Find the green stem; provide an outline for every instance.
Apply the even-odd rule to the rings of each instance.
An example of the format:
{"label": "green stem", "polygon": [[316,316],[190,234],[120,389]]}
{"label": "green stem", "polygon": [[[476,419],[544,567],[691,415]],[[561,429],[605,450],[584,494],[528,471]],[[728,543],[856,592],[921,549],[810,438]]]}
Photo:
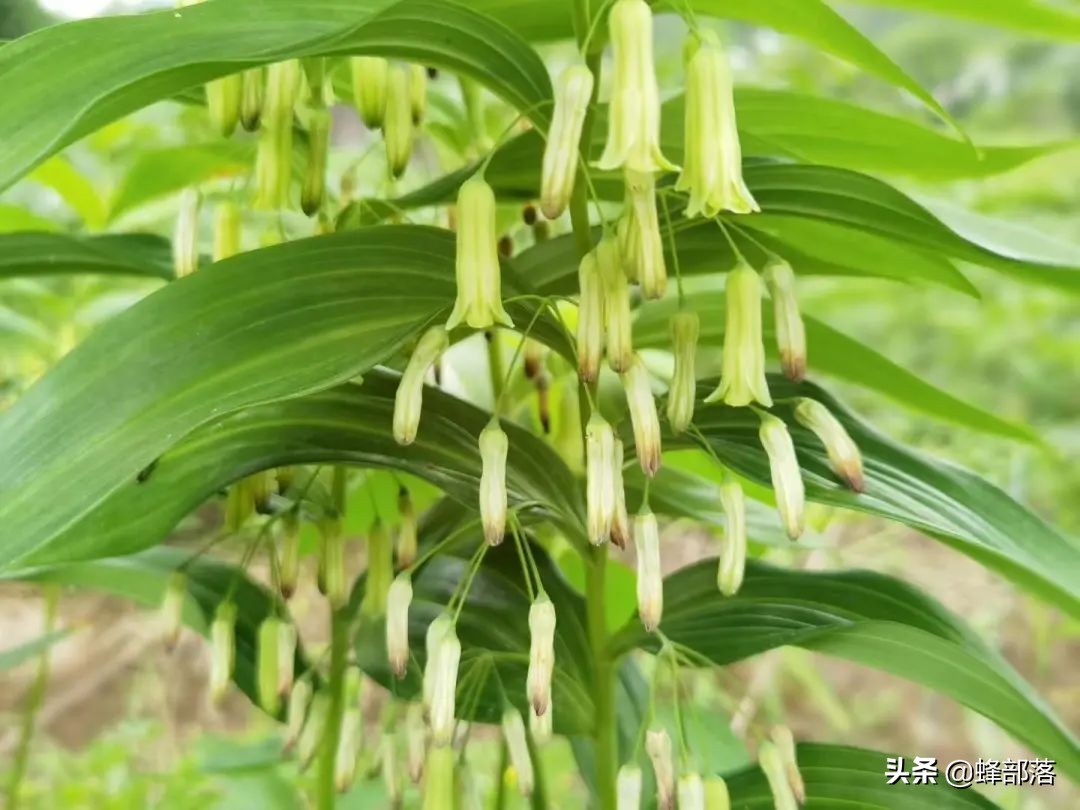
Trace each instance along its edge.
{"label": "green stem", "polygon": [[608,638],[605,609],[605,590],[607,547],[603,545],[594,549],[592,559],[587,571],[586,592],[588,633],[593,657],[593,672],[594,678],[593,695],[595,710],[594,736],[598,805],[601,810],[613,810],[616,806],[616,779],[618,767],[618,754],[616,734],[614,661],[608,652]]}
{"label": "green stem", "polygon": [[504,376],[504,367],[499,338],[497,329],[493,328],[486,332],[488,364],[492,390],[494,415],[498,417],[500,404],[502,399]]}
{"label": "green stem", "polygon": [[318,782],[318,810],[333,810],[336,803],[335,768],[337,751],[340,741],[342,718],[344,710],[344,687],[346,664],[348,651],[349,619],[346,610],[335,610],[331,618],[331,639],[329,684],[330,707],[323,737]]}
{"label": "green stem", "polygon": [[496,782],[496,794],[494,800],[494,810],[505,810],[507,804],[508,792],[506,788],[506,770],[509,764],[509,754],[508,747],[504,739],[501,748],[497,767]]}

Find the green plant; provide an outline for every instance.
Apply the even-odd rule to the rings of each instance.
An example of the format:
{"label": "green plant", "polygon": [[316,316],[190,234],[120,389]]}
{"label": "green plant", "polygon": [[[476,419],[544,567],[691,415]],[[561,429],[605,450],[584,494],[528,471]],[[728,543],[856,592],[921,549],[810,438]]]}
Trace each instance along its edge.
{"label": "green plant", "polygon": [[[1005,253],[970,239],[871,171],[933,179],[992,175],[1058,147],[975,148],[932,95],[821,1],[694,1],[651,9],[642,0],[493,2],[218,0],[167,11],[67,24],[35,32],[0,49],[6,92],[0,110],[0,186],[29,176],[57,187],[83,221],[77,232],[22,231],[0,236],[0,276],[115,275],[170,280],[66,351],[12,318],[11,406],[0,416],[0,568],[8,578],[102,588],[150,605],[166,601],[183,621],[213,637],[217,670],[279,719],[307,712],[297,749],[315,764],[317,804],[329,808],[354,775],[358,668],[400,700],[426,703],[431,736],[427,807],[446,807],[455,784],[452,745],[457,720],[503,723],[519,787],[534,782],[533,804],[546,805],[543,773],[527,780],[529,749],[552,733],[570,737],[597,807],[615,808],[617,784],[631,792],[651,758],[662,799],[682,792],[685,807],[726,767],[688,746],[679,672],[724,665],[782,645],[800,646],[891,672],[946,694],[989,719],[1075,780],[1080,763],[1076,739],[1015,671],[955,616],[912,584],[867,571],[804,573],[745,559],[747,541],[803,534],[805,499],[896,520],[952,547],[1074,618],[1080,613],[1078,545],[978,476],[911,451],[875,432],[805,374],[828,373],[936,417],[1023,442],[1039,442],[1032,430],[951,396],[820,321],[800,316],[795,291],[800,275],[854,275],[975,292],[962,262],[1074,295],[1080,287],[1078,269]],[[727,18],[791,33],[916,97],[953,132],[841,102],[789,91],[734,90],[713,18]],[[813,802],[915,807],[923,794],[882,790],[883,755],[805,742],[796,753],[783,732],[751,729],[764,765],[723,774],[734,806],[788,805],[803,792]],[[108,206],[65,172],[61,150],[157,101],[180,103],[195,140],[139,153]],[[301,526],[316,526],[321,586],[333,608],[328,653],[264,654],[288,610]],[[660,517],[724,525],[724,562],[701,561],[660,581]],[[688,24],[685,92],[661,104],[652,57],[652,12],[675,11]],[[225,490],[225,530],[245,547],[239,565],[212,558],[213,534],[194,550],[160,546],[182,519]],[[1075,37],[1077,16],[1036,5],[1013,12],[942,1],[939,11]],[[386,162],[330,141],[329,104],[354,93],[365,125],[382,129]],[[371,496],[364,575],[349,583],[344,569],[347,505]],[[57,278],[34,305],[59,320],[98,291]],[[178,194],[172,243],[119,225]],[[537,46],[573,39],[578,48],[554,90]],[[448,347],[481,333],[480,364],[443,359]],[[442,364],[462,377],[463,398],[425,383]],[[612,543],[637,545],[637,578],[608,558]],[[429,165],[401,179],[420,122]],[[986,799],[936,786],[933,801],[979,808]],[[598,103],[608,41],[616,52],[608,104]],[[259,555],[270,560],[271,588],[258,583],[245,569]],[[419,481],[441,494],[414,525]],[[373,470],[392,470],[392,496],[376,501]],[[314,693],[310,708],[284,700],[294,679]],[[427,65],[456,77],[425,94]],[[388,524],[419,543],[400,541],[396,579]],[[650,679],[643,676],[635,650],[656,655]],[[766,349],[778,356],[783,375],[767,373]],[[199,210],[214,205],[211,239]],[[654,393],[668,382],[665,418]]]}

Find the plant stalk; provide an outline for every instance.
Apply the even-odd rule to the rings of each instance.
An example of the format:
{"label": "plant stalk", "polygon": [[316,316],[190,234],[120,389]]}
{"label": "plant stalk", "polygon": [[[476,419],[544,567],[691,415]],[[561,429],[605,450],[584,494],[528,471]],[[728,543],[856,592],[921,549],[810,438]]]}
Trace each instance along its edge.
{"label": "plant stalk", "polygon": [[317,807],[321,810],[333,810],[336,803],[335,771],[337,750],[339,746],[344,705],[344,684],[348,651],[349,619],[346,608],[333,611],[331,619],[331,639],[329,683],[330,707],[323,736],[318,778]]}
{"label": "plant stalk", "polygon": [[607,556],[607,544],[594,548],[592,558],[587,568],[586,591],[588,634],[593,657],[593,696],[595,711],[594,736],[598,806],[603,810],[614,810],[616,806],[616,782],[618,766],[618,753],[616,731],[614,661],[609,653],[605,606],[605,587]]}

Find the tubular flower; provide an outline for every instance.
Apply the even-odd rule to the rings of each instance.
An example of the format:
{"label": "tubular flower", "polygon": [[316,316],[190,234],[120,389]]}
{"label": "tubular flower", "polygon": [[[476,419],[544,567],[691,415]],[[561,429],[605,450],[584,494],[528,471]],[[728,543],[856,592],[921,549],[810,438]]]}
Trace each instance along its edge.
{"label": "tubular flower", "polygon": [[446,325],[448,331],[463,322],[476,329],[485,329],[497,323],[512,327],[512,321],[504,309],[501,300],[501,281],[495,220],[495,198],[492,189],[482,178],[473,177],[461,185],[457,199],[458,218],[456,262],[457,300]]}
{"label": "tubular flower", "polygon": [[712,776],[705,780],[705,804],[706,810],[731,810],[730,796],[725,780],[719,776]]}
{"label": "tubular flower", "polygon": [[718,567],[717,582],[720,592],[726,596],[732,596],[739,590],[744,576],[747,543],[746,530],[745,499],[743,489],[737,481],[729,480],[720,486],[720,497],[726,520],[726,529]]}
{"label": "tubular flower", "polygon": [[370,129],[379,129],[383,124],[387,103],[389,64],[386,59],[379,57],[353,57],[350,61],[355,105],[364,124]]}
{"label": "tubular flower", "polygon": [[482,463],[482,470],[479,491],[479,505],[485,537],[488,544],[494,546],[502,542],[505,531],[507,508],[506,467],[509,439],[494,416],[479,436],[479,446]]}
{"label": "tubular flower", "polygon": [[286,718],[286,730],[284,742],[284,750],[289,753],[300,739],[307,717],[308,708],[312,697],[312,688],[310,682],[304,678],[296,682],[291,691],[287,707]]}
{"label": "tubular flower", "polygon": [[398,759],[396,734],[392,731],[383,729],[380,745],[381,751],[381,772],[389,806],[393,808],[401,807],[401,789],[400,764]]}
{"label": "tubular flower", "polygon": [[355,780],[357,762],[363,731],[359,700],[361,683],[360,670],[351,666],[346,672],[344,692],[344,702],[345,708],[341,721],[340,733],[335,758],[334,776],[336,789],[342,793],[348,790]]}
{"label": "tubular flower", "polygon": [[529,716],[530,724],[530,731],[536,743],[541,744],[545,743],[551,740],[553,732],[553,707],[549,698],[548,708],[543,715],[536,714],[535,710],[530,710]]}
{"label": "tubular flower", "polygon": [[292,169],[292,131],[293,109],[300,89],[301,69],[298,59],[272,64],[267,71],[267,83],[262,118],[262,131],[259,138],[255,173],[257,206],[261,208],[279,208],[287,205]]}
{"label": "tubular flower", "polygon": [[642,784],[642,773],[639,767],[627,764],[621,767],[618,772],[616,784],[617,798],[617,810],[638,810],[641,802]]}
{"label": "tubular flower", "polygon": [[530,631],[530,654],[527,678],[527,694],[535,715],[542,716],[548,711],[551,698],[552,679],[555,659],[554,638],[556,623],[556,613],[553,605],[546,593],[541,592],[530,607],[528,622]]}
{"label": "tubular flower", "polygon": [[711,218],[723,210],[744,214],[760,210],[742,177],[742,154],[736,122],[732,73],[725,54],[715,38],[709,37],[695,43],[689,50],[686,69],[685,132],[684,169],[676,184],[676,190],[690,192],[686,213],[690,217],[701,215]]}
{"label": "tubular flower", "polygon": [[279,625],[278,654],[278,672],[277,691],[279,696],[284,697],[290,694],[293,685],[294,677],[295,658],[297,643],[297,633],[295,625],[288,621],[282,621]]}
{"label": "tubular flower", "polygon": [[785,726],[775,726],[771,729],[770,736],[780,756],[788,782],[796,799],[800,804],[804,804],[806,800],[804,782],[798,766],[795,740],[790,729]]}
{"label": "tubular flower", "polygon": [[233,134],[240,119],[243,90],[243,78],[241,74],[233,74],[208,82],[205,89],[209,116],[211,124],[218,133],[227,138]]}
{"label": "tubular flower", "polygon": [[273,716],[277,713],[279,706],[279,660],[280,622],[276,617],[268,617],[260,625],[258,634],[257,665],[258,679],[257,679],[259,702],[263,709]]}
{"label": "tubular flower", "polygon": [[534,784],[534,772],[527,742],[524,723],[520,713],[515,709],[508,706],[504,711],[502,717],[502,727],[510,762],[515,772],[519,792],[526,797],[532,795]]}
{"label": "tubular flower", "polygon": [[446,329],[440,326],[433,326],[420,339],[408,362],[400,381],[396,392],[393,424],[394,439],[401,445],[411,444],[414,440],[418,429],[422,405],[422,396],[425,378],[428,370],[436,361],[449,344],[449,339]]}
{"label": "tubular flower", "polygon": [[802,534],[804,518],[804,488],[794,446],[786,425],[782,420],[770,414],[762,413],[760,419],[759,437],[769,459],[772,484],[781,518],[789,537],[794,540]]}
{"label": "tubular flower", "polygon": [[681,310],[671,318],[670,328],[674,359],[674,373],[667,400],[667,416],[673,432],[679,434],[685,431],[693,419],[696,391],[695,360],[700,324],[697,312]]}
{"label": "tubular flower", "polygon": [[651,10],[645,0],[617,0],[610,11],[609,31],[613,47],[614,67],[613,89],[610,101],[609,127],[605,149],[596,166],[605,171],[624,167],[639,172],[650,172],[678,169],[660,151],[660,99],[653,59],[653,27]]}
{"label": "tubular flower", "polygon": [[706,403],[720,400],[731,406],[745,406],[755,401],[769,408],[772,404],[765,373],[765,359],[761,325],[761,289],[759,275],[748,265],[742,262],[729,273],[725,293],[726,323],[724,340],[721,383],[707,399]]}
{"label": "tubular flower", "polygon": [[414,132],[414,116],[410,85],[410,77],[406,67],[399,65],[389,68],[385,116],[383,127],[388,166],[393,177],[398,179],[404,173],[412,153]]}
{"label": "tubular flower", "polygon": [[418,544],[418,529],[415,509],[408,489],[403,486],[399,489],[398,504],[398,511],[401,518],[401,523],[397,534],[396,553],[396,563],[398,568],[409,568],[416,559]]}
{"label": "tubular flower", "polygon": [[173,264],[175,276],[181,278],[196,271],[199,264],[198,231],[199,194],[195,189],[189,188],[184,190],[180,196],[177,218],[172,245]]}
{"label": "tubular flower", "polygon": [[430,716],[438,654],[440,642],[447,631],[453,625],[449,613],[442,613],[430,623],[426,632],[425,643],[426,656],[423,677],[423,685],[422,698],[425,715]]}
{"label": "tubular flower", "polygon": [[613,469],[615,500],[615,507],[610,532],[610,539],[619,549],[624,549],[631,536],[625,497],[625,491],[623,482],[624,448],[621,440],[615,438],[615,451]]}
{"label": "tubular flower", "polygon": [[187,588],[187,578],[183,571],[174,570],[169,577],[160,610],[160,618],[164,642],[169,649],[174,648],[179,638],[182,625],[182,617]]}
{"label": "tubular flower", "polygon": [[556,85],[553,117],[543,157],[540,206],[546,218],[553,220],[560,216],[567,206],[574,187],[577,172],[580,142],[584,123],[594,86],[594,76],[584,64],[575,64],[566,68],[561,74]]}
{"label": "tubular flower", "polygon": [[430,722],[433,746],[443,746],[450,744],[453,737],[455,718],[455,707],[458,667],[460,661],[461,647],[452,623],[447,625],[437,644],[433,661],[428,662],[428,667],[435,666],[431,683]]}
{"label": "tubular flower", "polygon": [[244,71],[242,75],[242,94],[240,116],[240,121],[244,129],[250,132],[256,131],[259,127],[262,114],[264,99],[264,72],[262,66]]}
{"label": "tubular flower", "polygon": [[330,112],[324,107],[320,106],[311,108],[308,121],[309,155],[301,191],[301,209],[307,216],[313,216],[321,209],[325,195],[325,180],[332,118]]}
{"label": "tubular flower", "polygon": [[579,299],[577,335],[578,374],[584,382],[594,382],[597,378],[604,347],[604,306],[603,281],[595,252],[591,252],[583,257],[579,265]]}
{"label": "tubular flower", "polygon": [[241,224],[241,215],[239,206],[231,201],[224,201],[217,204],[214,211],[213,226],[213,239],[212,260],[216,262],[229,258],[240,251]]}
{"label": "tubular flower", "polygon": [[626,224],[623,230],[623,254],[629,270],[627,276],[638,281],[644,298],[653,299],[663,297],[667,287],[667,275],[656,203],[655,182],[653,175],[626,171],[627,209],[623,217]]}
{"label": "tubular flower", "polygon": [[646,750],[652,763],[657,787],[657,803],[660,810],[675,810],[675,780],[673,764],[671,740],[666,730],[648,730],[646,736]]}
{"label": "tubular flower", "polygon": [[786,376],[796,382],[800,382],[805,378],[807,363],[807,354],[805,330],[795,294],[794,283],[794,276],[791,266],[783,260],[772,260],[767,265],[764,272],[765,281],[774,306],[774,316],[777,341],[782,367]]}
{"label": "tubular flower", "polygon": [[425,767],[422,810],[453,810],[457,805],[456,797],[458,793],[455,777],[455,751],[449,746],[432,747],[429,751]]}
{"label": "tubular flower", "polygon": [[798,422],[815,433],[826,449],[830,464],[836,474],[853,490],[862,493],[865,489],[865,481],[861,453],[840,421],[822,403],[806,398],[800,398],[794,410],[795,417]]}
{"label": "tubular flower", "polygon": [[380,519],[376,519],[367,537],[367,574],[361,609],[361,613],[368,616],[382,616],[386,614],[388,594],[393,578],[392,546],[388,532]]}
{"label": "tubular flower", "polygon": [[344,538],[340,521],[320,521],[319,528],[321,536],[320,555],[320,580],[321,590],[334,608],[341,608],[348,600],[348,586],[345,568],[344,553]]}
{"label": "tubular flower", "polygon": [[706,810],[705,797],[705,788],[704,783],[700,775],[696,773],[686,773],[679,778],[677,789],[679,810]]}
{"label": "tubular flower", "polygon": [[314,758],[318,751],[323,738],[327,718],[329,714],[330,704],[329,695],[321,691],[315,693],[310,702],[310,708],[298,742],[298,758],[302,769],[307,767]]}
{"label": "tubular flower", "polygon": [[618,242],[615,237],[604,237],[595,250],[603,288],[603,304],[606,352],[609,366],[618,373],[628,370],[633,360],[632,328],[629,286],[624,272]]}
{"label": "tubular flower", "polygon": [[758,753],[759,766],[766,776],[773,799],[775,810],[797,810],[798,806],[794,793],[788,779],[784,763],[780,753],[774,743],[766,741],[761,743]]}
{"label": "tubular flower", "polygon": [[414,125],[420,125],[425,115],[427,107],[427,95],[428,75],[427,68],[418,64],[411,64],[409,70],[409,92],[411,119]]}
{"label": "tubular flower", "polygon": [[394,580],[390,587],[387,598],[386,621],[385,625],[387,654],[391,668],[396,677],[400,679],[406,674],[409,658],[409,639],[408,614],[413,595],[411,579],[408,573],[401,573]]}
{"label": "tubular flower", "polygon": [[635,517],[634,530],[637,560],[637,600],[639,615],[645,630],[652,633],[659,625],[662,617],[663,605],[663,583],[661,567],[659,530],[656,516],[650,511],[640,513]]}
{"label": "tubular flower", "polygon": [[423,776],[425,761],[427,733],[423,717],[423,708],[421,704],[414,703],[409,705],[406,714],[405,729],[407,756],[407,768],[410,780],[415,784],[419,784]]}
{"label": "tubular flower", "polygon": [[654,476],[661,466],[661,441],[659,421],[648,372],[639,356],[635,355],[630,368],[621,375],[632,422],[635,441],[635,450],[642,469],[648,476]]}
{"label": "tubular flower", "polygon": [[616,509],[615,476],[616,454],[614,433],[609,423],[596,410],[586,425],[586,451],[587,523],[590,542],[596,546],[608,541]]}
{"label": "tubular flower", "polygon": [[231,602],[222,602],[217,606],[211,628],[211,668],[210,695],[213,702],[218,703],[224,698],[233,673],[235,658],[235,635],[236,605]]}
{"label": "tubular flower", "polygon": [[279,587],[283,597],[288,600],[295,591],[299,580],[300,552],[300,532],[299,517],[296,511],[288,511],[282,520],[283,530],[282,547],[279,568]]}

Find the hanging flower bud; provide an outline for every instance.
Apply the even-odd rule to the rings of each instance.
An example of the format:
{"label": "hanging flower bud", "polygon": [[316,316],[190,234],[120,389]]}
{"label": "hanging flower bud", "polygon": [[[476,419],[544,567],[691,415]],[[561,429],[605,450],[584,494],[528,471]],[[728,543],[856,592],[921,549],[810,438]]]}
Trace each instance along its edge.
{"label": "hanging flower bud", "polygon": [[409,75],[409,93],[411,118],[414,125],[420,125],[426,113],[427,103],[428,70],[423,66],[418,64],[411,64]]}
{"label": "hanging flower bud", "polygon": [[271,64],[267,71],[267,84],[262,120],[263,129],[260,135],[256,160],[255,181],[257,207],[274,210],[287,205],[292,174],[292,132],[293,110],[299,90],[301,77],[301,68],[298,59]]}
{"label": "hanging flower bud", "polygon": [[344,712],[342,716],[338,745],[335,755],[335,786],[338,792],[344,793],[351,787],[355,779],[357,764],[363,732],[362,718],[360,710],[360,699],[361,677],[359,669],[355,667],[349,667],[346,671],[344,691]]}
{"label": "hanging flower bud", "polygon": [[260,514],[272,514],[270,502],[274,488],[273,473],[270,469],[251,474],[246,480],[246,483],[254,509]]}
{"label": "hanging flower bud", "polygon": [[627,764],[622,766],[618,771],[616,784],[617,798],[617,810],[639,810],[641,802],[642,784],[642,773],[639,767]]}
{"label": "hanging flower bud", "polygon": [[712,776],[705,780],[705,804],[706,810],[731,810],[731,803],[728,788],[724,779],[719,776]]}
{"label": "hanging flower bud", "polygon": [[242,75],[242,93],[240,117],[240,121],[245,130],[253,132],[259,128],[263,108],[264,90],[264,72],[262,66],[244,71]]}
{"label": "hanging flower bud", "polygon": [[322,691],[318,691],[310,701],[310,708],[299,738],[298,749],[298,757],[301,769],[306,769],[313,760],[318,752],[322,742],[330,708],[330,696]]}
{"label": "hanging flower bud", "polygon": [[532,763],[527,743],[525,728],[521,714],[515,709],[508,706],[504,711],[502,717],[502,728],[510,763],[515,772],[517,784],[520,794],[527,797],[532,794],[534,783],[534,776]]}
{"label": "hanging flower bud", "polygon": [[325,195],[325,184],[332,118],[329,110],[321,106],[310,108],[308,122],[309,154],[301,191],[301,209],[307,216],[314,216],[322,207]]}
{"label": "hanging flower bud", "polygon": [[609,366],[619,374],[629,368],[633,358],[632,327],[629,286],[624,271],[617,239],[613,237],[604,237],[595,249],[598,265],[603,286],[603,302],[606,351]]}
{"label": "hanging flower bud", "polygon": [[533,338],[525,338],[523,354],[524,358],[523,364],[525,377],[531,380],[535,379],[544,369],[545,358],[547,354],[546,346]]}
{"label": "hanging flower bud", "polygon": [[502,542],[505,530],[507,508],[506,465],[509,439],[494,416],[481,433],[479,440],[479,447],[482,463],[482,471],[479,490],[479,505],[486,541],[493,546]]}
{"label": "hanging flower bud", "polygon": [[800,398],[794,410],[795,417],[798,422],[815,433],[826,449],[830,464],[835,473],[853,490],[862,493],[865,489],[865,481],[861,453],[841,422],[822,403],[806,398]]}
{"label": "hanging flower bud", "polygon": [[556,617],[554,606],[546,594],[541,592],[536,598],[530,608],[528,621],[530,632],[530,655],[527,679],[527,692],[529,700],[536,715],[544,715],[547,711],[550,703],[552,681],[555,657],[554,640]]}
{"label": "hanging flower bud", "polygon": [[655,400],[652,393],[649,374],[640,357],[635,355],[629,369],[621,375],[632,422],[635,441],[635,450],[642,469],[650,478],[656,474],[661,464],[661,434]]}
{"label": "hanging flower bud", "polygon": [[430,722],[433,746],[446,746],[452,741],[455,719],[455,705],[458,669],[461,651],[461,646],[451,622],[446,628],[438,642],[433,662],[429,661],[428,666],[434,665],[431,689]]}
{"label": "hanging flower bud", "polygon": [[423,689],[422,694],[424,713],[430,717],[434,686],[435,675],[438,669],[436,660],[441,639],[452,626],[452,619],[448,613],[442,613],[430,623],[426,632],[425,643],[426,656],[423,677]]}
{"label": "hanging flower bud", "polygon": [[597,378],[604,349],[604,309],[603,280],[595,252],[591,252],[581,259],[579,266],[579,299],[577,333],[577,352],[579,377],[586,382],[594,382]]}
{"label": "hanging flower bud", "polygon": [[759,764],[767,779],[772,796],[775,810],[797,810],[798,805],[787,775],[784,763],[780,753],[773,742],[766,741],[761,743],[758,753]]}
{"label": "hanging flower bud", "polygon": [[699,318],[696,312],[681,309],[671,319],[670,328],[674,359],[674,373],[668,395],[667,414],[673,433],[680,434],[688,428],[693,418],[696,392],[695,360],[699,331]]}
{"label": "hanging flower bud", "polygon": [[698,773],[686,773],[679,778],[677,789],[679,810],[706,810],[704,782]]}
{"label": "hanging flower bud", "polygon": [[240,117],[243,88],[243,77],[239,74],[233,74],[208,82],[205,89],[209,116],[212,127],[224,137],[229,138],[235,130]]}
{"label": "hanging flower bud", "polygon": [[791,266],[783,260],[775,259],[767,264],[764,275],[769,294],[773,301],[776,336],[782,367],[786,376],[796,382],[800,382],[806,377],[807,355],[805,330],[795,294],[794,284],[795,280]]}
{"label": "hanging flower bud", "polygon": [[446,325],[448,330],[463,322],[476,329],[488,328],[497,323],[512,327],[512,321],[503,308],[501,297],[501,282],[495,221],[495,198],[492,189],[482,178],[474,176],[461,185],[457,199],[458,217],[456,263],[457,300]]}
{"label": "hanging flower bud", "polygon": [[284,514],[282,521],[283,531],[281,555],[279,565],[279,588],[282,595],[285,599],[289,599],[295,592],[299,580],[300,558],[300,527],[299,516],[296,510],[292,510]]}
{"label": "hanging flower bud", "polygon": [[769,459],[772,484],[781,518],[789,537],[794,540],[802,534],[804,517],[804,489],[799,465],[792,440],[786,425],[781,419],[766,413],[760,413],[759,437]]}
{"label": "hanging flower bud", "polygon": [[761,324],[761,286],[758,273],[742,261],[728,275],[725,297],[726,320],[721,381],[717,389],[707,398],[706,402],[722,400],[728,405],[737,407],[748,405],[755,401],[769,408],[772,404],[765,373],[765,360]]}
{"label": "hanging flower bud", "polygon": [[213,240],[212,261],[218,262],[237,254],[240,250],[241,226],[241,214],[239,206],[231,201],[222,201],[215,206],[213,222]]}
{"label": "hanging flower bud", "polygon": [[198,232],[199,194],[194,188],[188,188],[181,192],[172,247],[174,273],[176,278],[181,278],[198,270],[199,261]]}
{"label": "hanging flower bud", "polygon": [[344,558],[344,538],[340,521],[320,521],[319,526],[321,535],[320,554],[320,581],[323,592],[333,608],[338,609],[348,602],[348,586]]}
{"label": "hanging flower bud", "polygon": [[408,668],[409,654],[408,613],[413,594],[411,578],[407,572],[397,576],[390,587],[387,599],[386,624],[386,646],[391,669],[397,678],[403,678]]}
{"label": "hanging flower bud", "polygon": [[160,617],[163,639],[167,648],[172,649],[178,641],[182,625],[182,617],[187,588],[187,578],[184,572],[180,570],[174,570],[169,576],[160,610]]}
{"label": "hanging flower bud", "polygon": [[410,567],[416,559],[418,544],[418,530],[415,509],[408,489],[403,486],[399,489],[398,504],[398,510],[401,520],[397,535],[396,552],[396,563],[398,570]]}
{"label": "hanging flower bud", "polygon": [[404,66],[394,66],[389,69],[384,127],[384,138],[389,169],[392,177],[399,178],[404,172],[411,156],[413,147],[414,124],[413,100],[411,95],[409,74]]}
{"label": "hanging flower bud", "polygon": [[556,84],[553,116],[544,152],[541,182],[541,209],[547,219],[557,219],[567,207],[573,189],[577,172],[580,142],[585,119],[594,88],[594,76],[584,64],[572,64],[562,72]]}
{"label": "hanging flower bud", "polygon": [[454,810],[458,804],[456,799],[458,792],[455,777],[455,764],[456,754],[453,748],[448,746],[430,748],[425,766],[422,810]]}
{"label": "hanging flower bud", "polygon": [[710,218],[725,210],[743,214],[760,210],[742,178],[742,155],[736,120],[731,69],[724,52],[714,37],[709,33],[702,39],[693,41],[689,49],[686,68],[685,139],[684,169],[676,185],[676,190],[690,192],[686,215],[690,217],[703,215]]}
{"label": "hanging flower bud", "polygon": [[651,511],[643,511],[636,516],[634,526],[634,537],[636,545],[637,567],[637,600],[639,615],[646,632],[653,632],[660,624],[663,608],[663,582],[661,566],[659,529],[656,517]]}
{"label": "hanging flower bud", "polygon": [[427,730],[424,724],[422,704],[414,703],[409,705],[406,713],[405,728],[407,755],[407,767],[410,780],[415,784],[419,784],[423,776],[425,763],[427,736]]}
{"label": "hanging flower bud", "polygon": [[720,497],[726,520],[725,534],[718,567],[717,582],[720,592],[726,596],[733,596],[740,588],[744,574],[747,542],[746,531],[745,499],[743,489],[737,481],[730,480],[720,485]]}
{"label": "hanging flower bud", "polygon": [[544,744],[551,740],[553,733],[553,706],[549,697],[547,710],[541,715],[536,714],[535,710],[530,710],[529,714],[530,726],[530,732],[534,740],[538,744]]}
{"label": "hanging flower bud", "polygon": [[770,732],[770,737],[776,748],[784,767],[788,782],[799,804],[805,804],[806,798],[804,781],[798,766],[795,740],[790,729],[785,726],[773,726]]}
{"label": "hanging flower bud", "polygon": [[370,130],[382,127],[387,103],[389,64],[386,59],[378,57],[353,57],[350,61],[355,105],[363,122]]}
{"label": "hanging flower bud", "polygon": [[545,371],[536,378],[535,385],[537,396],[537,413],[541,428],[544,434],[550,434],[551,430],[550,389],[551,378]]}
{"label": "hanging flower bud", "polygon": [[408,362],[396,391],[393,425],[394,439],[401,445],[411,444],[414,440],[418,429],[422,405],[422,396],[425,378],[427,371],[449,345],[449,339],[446,329],[440,326],[434,326],[427,330],[420,339]]}
{"label": "hanging flower bud", "polygon": [[610,532],[611,542],[619,548],[624,549],[631,538],[631,534],[625,496],[625,490],[623,481],[624,449],[622,441],[616,437],[613,470],[615,501],[615,507]]}
{"label": "hanging flower bud", "polygon": [[273,616],[265,618],[259,628],[257,654],[257,683],[260,706],[269,714],[276,715],[279,708],[279,674],[280,656],[279,652],[280,630],[280,621]]}
{"label": "hanging flower bud", "polygon": [[287,707],[286,728],[284,743],[284,752],[290,752],[300,739],[307,717],[308,708],[312,698],[312,688],[310,682],[304,678],[296,682],[291,691]]}
{"label": "hanging flower bud", "polygon": [[390,538],[385,526],[377,517],[367,537],[367,570],[361,612],[365,616],[374,617],[386,615],[388,594],[393,578],[393,552]]}
{"label": "hanging flower bud", "polygon": [[284,697],[290,694],[293,685],[296,651],[298,640],[296,626],[288,621],[282,621],[279,625],[278,652],[278,673],[277,692],[280,697]]}
{"label": "hanging flower bud", "polygon": [[667,276],[655,194],[655,181],[652,175],[628,171],[626,175],[626,186],[628,206],[623,218],[626,222],[622,237],[625,261],[629,269],[627,275],[641,285],[642,295],[648,299],[662,298],[666,291]]}
{"label": "hanging flower bud", "polygon": [[646,751],[652,763],[657,787],[657,805],[660,810],[675,810],[675,781],[671,741],[668,733],[664,730],[648,730],[646,736]]}
{"label": "hanging flower bud", "polygon": [[660,96],[653,62],[652,15],[646,0],[617,0],[610,11],[609,32],[613,47],[614,65],[613,89],[610,101],[609,126],[605,150],[596,165],[604,171],[625,167],[642,173],[678,169],[660,151]]}
{"label": "hanging flower bud", "polygon": [[220,703],[226,693],[234,670],[235,654],[235,636],[236,606],[233,602],[222,602],[217,606],[211,628],[211,666],[210,695],[213,703]]}
{"label": "hanging flower bud", "polygon": [[616,494],[614,473],[617,459],[614,434],[610,424],[595,410],[586,427],[586,452],[587,520],[589,540],[593,545],[599,545],[607,541],[610,535],[616,507]]}

